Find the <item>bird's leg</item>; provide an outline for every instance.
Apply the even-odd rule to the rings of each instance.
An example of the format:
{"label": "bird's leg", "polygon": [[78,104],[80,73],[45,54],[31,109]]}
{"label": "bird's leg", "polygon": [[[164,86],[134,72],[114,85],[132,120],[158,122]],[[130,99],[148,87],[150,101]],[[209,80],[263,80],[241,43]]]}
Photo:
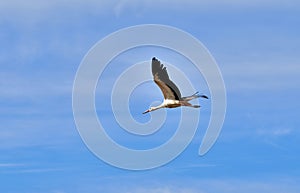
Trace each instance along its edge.
{"label": "bird's leg", "polygon": [[181,106],[184,106],[196,108],[200,108],[200,105],[193,105],[190,103],[186,101],[180,101]]}
{"label": "bird's leg", "polygon": [[200,92],[197,92],[193,94],[193,95],[185,97],[182,97],[182,100],[187,101],[189,101],[196,98],[200,98],[199,97],[208,99],[209,98],[205,95],[201,95],[197,94]]}

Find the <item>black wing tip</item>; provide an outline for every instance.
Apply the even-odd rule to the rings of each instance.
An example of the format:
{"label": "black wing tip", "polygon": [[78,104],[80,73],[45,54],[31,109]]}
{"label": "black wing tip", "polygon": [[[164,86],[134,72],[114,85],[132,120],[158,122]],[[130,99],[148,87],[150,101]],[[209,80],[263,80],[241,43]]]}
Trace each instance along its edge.
{"label": "black wing tip", "polygon": [[209,97],[205,95],[198,95],[202,98],[209,99]]}
{"label": "black wing tip", "polygon": [[209,99],[209,97],[207,95],[203,94],[198,94],[199,92],[198,91],[193,95],[196,95],[197,97],[206,98],[204,99]]}
{"label": "black wing tip", "polygon": [[154,57],[153,56],[152,61],[157,61],[156,57]]}

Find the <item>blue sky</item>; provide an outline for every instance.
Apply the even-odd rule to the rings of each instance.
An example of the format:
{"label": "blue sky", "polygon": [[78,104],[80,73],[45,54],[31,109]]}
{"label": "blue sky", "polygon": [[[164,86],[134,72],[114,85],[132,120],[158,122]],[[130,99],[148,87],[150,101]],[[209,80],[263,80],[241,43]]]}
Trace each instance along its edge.
{"label": "blue sky", "polygon": [[[249,2],[230,0],[221,4],[216,1],[200,2],[191,0],[184,3],[177,1],[170,2],[166,1],[92,1],[29,1],[25,4],[21,1],[13,0],[0,2],[0,63],[1,67],[0,76],[0,192],[12,193],[21,192],[31,193],[108,192],[126,192],[141,193],[145,192],[172,193],[252,192],[295,193],[300,191],[299,185],[300,175],[299,165],[300,137],[299,122],[300,106],[298,100],[300,96],[299,86],[300,62],[300,6],[299,2],[291,0],[285,2],[266,0]],[[170,25],[184,30],[200,40],[209,50],[216,60],[223,75],[227,92],[227,114],[220,137],[209,153],[202,157],[198,156],[198,150],[204,131],[199,128],[193,141],[183,153],[169,164],[149,171],[128,171],[112,167],[94,156],[87,148],[77,132],[72,113],[72,87],[77,68],[85,55],[94,44],[107,35],[122,28],[147,23]],[[133,93],[132,98],[138,100],[138,108],[131,104],[133,109],[149,106],[153,99],[160,100],[162,96],[156,86],[148,83]],[[151,148],[163,142],[173,132],[168,130],[153,140],[148,139],[132,141],[130,137],[112,132],[120,142],[138,148],[141,144]],[[210,101],[200,101],[202,105],[200,128],[205,128],[209,119]],[[132,62],[152,59],[146,49],[123,54],[133,56]],[[202,79],[191,74],[191,79],[198,89],[205,93],[209,91]],[[107,112],[98,110],[108,124],[116,125],[106,102]],[[162,50],[157,49],[157,57],[172,63],[172,58]],[[117,77],[119,72],[109,68],[103,78]],[[143,98],[139,97],[147,88],[156,89]],[[176,118],[178,110],[173,110],[168,115]],[[147,121],[149,117],[140,117],[140,121]],[[96,96],[101,97],[101,88]],[[99,108],[100,104],[96,98],[96,103]],[[125,58],[120,56],[117,61]],[[199,87],[196,82],[202,82]]]}

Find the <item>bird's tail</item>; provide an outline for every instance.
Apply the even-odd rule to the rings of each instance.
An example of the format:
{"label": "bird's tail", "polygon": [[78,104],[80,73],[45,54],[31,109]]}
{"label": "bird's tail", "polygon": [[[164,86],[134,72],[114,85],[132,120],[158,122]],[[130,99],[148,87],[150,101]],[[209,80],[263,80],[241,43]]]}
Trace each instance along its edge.
{"label": "bird's tail", "polygon": [[197,92],[193,94],[193,95],[185,97],[182,97],[182,100],[185,101],[189,101],[193,99],[201,97],[202,98],[208,99],[209,98],[205,95],[201,95],[197,94],[200,92]]}

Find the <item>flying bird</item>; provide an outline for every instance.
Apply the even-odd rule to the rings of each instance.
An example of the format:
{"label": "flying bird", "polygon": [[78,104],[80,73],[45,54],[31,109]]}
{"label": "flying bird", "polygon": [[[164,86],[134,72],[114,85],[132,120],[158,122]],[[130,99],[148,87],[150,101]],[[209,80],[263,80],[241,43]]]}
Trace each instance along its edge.
{"label": "flying bird", "polygon": [[167,72],[166,67],[158,60],[154,57],[152,59],[152,71],[154,82],[158,85],[162,92],[164,97],[164,99],[163,103],[158,106],[154,107],[151,107],[143,113],[143,114],[162,108],[174,108],[182,106],[192,107],[194,108],[198,108],[201,106],[197,105],[192,105],[192,104],[187,101],[189,101],[193,99],[201,97],[202,98],[208,99],[209,98],[205,95],[199,95],[198,92],[190,96],[184,97],[182,97],[180,91],[176,85],[171,81]]}

